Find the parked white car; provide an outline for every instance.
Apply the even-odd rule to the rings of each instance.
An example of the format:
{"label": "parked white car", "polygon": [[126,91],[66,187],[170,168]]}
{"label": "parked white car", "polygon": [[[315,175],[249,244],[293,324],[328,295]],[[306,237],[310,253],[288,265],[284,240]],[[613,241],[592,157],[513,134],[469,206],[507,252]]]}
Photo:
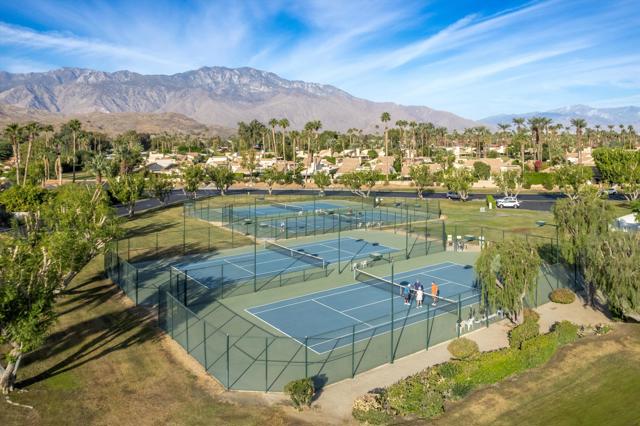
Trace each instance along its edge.
{"label": "parked white car", "polygon": [[496,200],[496,206],[499,208],[518,208],[520,207],[520,203],[517,197],[511,196],[510,197],[506,197]]}
{"label": "parked white car", "polygon": [[607,195],[617,195],[618,193],[618,191],[616,187],[613,187],[606,189],[605,192]]}
{"label": "parked white car", "polygon": [[460,193],[452,191],[448,191],[446,194],[446,198],[453,200],[461,199]]}

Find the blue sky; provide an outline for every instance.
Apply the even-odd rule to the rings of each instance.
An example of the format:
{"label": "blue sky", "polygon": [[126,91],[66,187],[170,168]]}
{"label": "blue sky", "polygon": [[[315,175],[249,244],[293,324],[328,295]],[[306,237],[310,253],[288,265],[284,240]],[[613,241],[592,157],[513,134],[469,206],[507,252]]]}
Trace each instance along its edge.
{"label": "blue sky", "polygon": [[640,104],[640,0],[607,0],[579,1],[568,0],[519,2],[515,1],[314,0],[216,1],[64,1],[0,0],[0,69],[12,72],[42,71],[67,66],[113,71],[124,69],[147,74],[170,74],[206,66],[249,66],[274,72],[285,78],[332,84],[358,97],[447,110],[474,119],[503,112],[512,113],[551,109],[578,103],[604,107]]}

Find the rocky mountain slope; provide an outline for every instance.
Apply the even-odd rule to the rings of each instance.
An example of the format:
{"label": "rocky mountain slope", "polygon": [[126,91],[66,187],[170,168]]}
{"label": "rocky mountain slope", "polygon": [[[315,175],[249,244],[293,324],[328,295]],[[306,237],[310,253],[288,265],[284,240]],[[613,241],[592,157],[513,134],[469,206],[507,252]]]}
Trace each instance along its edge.
{"label": "rocky mountain slope", "polygon": [[400,119],[428,122],[451,129],[461,129],[479,124],[451,113],[420,106],[405,106],[392,103],[379,103],[357,98],[333,86],[283,79],[272,73],[249,68],[204,67],[200,69],[172,75],[144,75],[126,71],[106,72],[74,68],[66,68],[40,73],[14,74],[0,71],[0,104],[64,115],[97,113],[178,113],[204,124],[232,128],[236,127],[238,121],[249,121],[255,118],[265,123],[272,118],[288,118],[294,128],[302,128],[307,121],[320,119],[324,128],[344,131],[352,127],[374,132],[382,111],[390,112],[393,123]]}

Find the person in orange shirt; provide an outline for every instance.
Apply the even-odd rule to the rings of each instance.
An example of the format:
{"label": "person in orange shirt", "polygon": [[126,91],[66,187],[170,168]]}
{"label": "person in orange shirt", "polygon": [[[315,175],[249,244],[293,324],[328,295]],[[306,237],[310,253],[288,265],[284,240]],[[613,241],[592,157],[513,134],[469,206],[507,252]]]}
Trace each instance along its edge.
{"label": "person in orange shirt", "polygon": [[437,284],[434,282],[432,282],[431,285],[431,292],[433,300],[432,306],[436,306],[437,302],[437,297],[439,292],[439,288]]}

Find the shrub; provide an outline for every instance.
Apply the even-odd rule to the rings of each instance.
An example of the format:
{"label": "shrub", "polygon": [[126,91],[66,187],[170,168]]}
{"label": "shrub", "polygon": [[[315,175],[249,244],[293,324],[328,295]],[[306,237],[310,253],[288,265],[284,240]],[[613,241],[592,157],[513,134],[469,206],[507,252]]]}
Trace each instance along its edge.
{"label": "shrub", "polygon": [[312,378],[305,378],[303,379],[294,380],[286,384],[284,390],[287,395],[289,395],[294,405],[297,409],[301,410],[303,406],[310,406],[315,392]]}
{"label": "shrub", "polygon": [[446,362],[441,364],[437,367],[439,373],[442,377],[446,379],[450,379],[457,375],[461,371],[457,363],[450,362]]}
{"label": "shrub", "polygon": [[493,150],[489,150],[487,157],[491,159],[494,159],[499,157],[499,153],[497,151]]}
{"label": "shrub", "polygon": [[538,313],[534,310],[529,308],[525,308],[523,312],[523,315],[524,321],[532,320],[536,322],[539,321],[540,317],[539,313]]}
{"label": "shrub", "polygon": [[558,341],[555,333],[548,333],[548,334],[537,336],[522,342],[522,347],[518,354],[521,360],[523,369],[536,367],[541,365],[548,361],[555,352],[558,346]]}
{"label": "shrub", "polygon": [[495,208],[496,206],[496,202],[494,197],[492,196],[494,195],[489,194],[488,196],[487,194],[486,200],[487,206],[491,208]]}
{"label": "shrub", "polygon": [[451,389],[451,394],[454,399],[459,399],[464,398],[473,388],[473,384],[467,381],[462,382],[455,382]]}
{"label": "shrub", "polygon": [[324,159],[329,163],[333,165],[337,164],[336,163],[336,158],[332,156],[325,156]]}
{"label": "shrub", "polygon": [[574,302],[576,296],[570,289],[564,288],[559,288],[552,291],[549,296],[550,300],[555,303],[565,304],[569,304]]}
{"label": "shrub", "polygon": [[372,160],[378,158],[378,153],[374,150],[369,150],[367,153],[368,157]]}
{"label": "shrub", "polygon": [[539,326],[537,321],[529,320],[525,320],[524,322],[518,325],[512,329],[509,333],[509,343],[511,348],[520,349],[525,341],[530,339],[539,335]]}
{"label": "shrub", "polygon": [[553,180],[548,180],[543,183],[543,185],[544,189],[549,190],[553,190],[555,186]]}
{"label": "shrub", "polygon": [[476,177],[480,180],[484,180],[488,179],[491,175],[491,169],[489,165],[485,163],[480,161],[477,161],[473,163],[474,173]]}
{"label": "shrub", "polygon": [[384,404],[385,400],[384,390],[383,392],[370,392],[359,398],[354,401],[352,409],[352,416],[357,420],[364,423],[375,424],[382,424],[389,423],[393,417],[390,414],[386,412]]}
{"label": "shrub", "polygon": [[477,343],[475,341],[463,337],[454,340],[449,344],[447,348],[453,357],[457,359],[463,360],[471,358],[477,354],[478,354],[479,350]]}
{"label": "shrub", "polygon": [[573,342],[578,339],[578,326],[574,324],[569,321],[563,320],[563,321],[554,323],[551,329],[556,335],[559,344],[562,345]]}
{"label": "shrub", "polygon": [[388,410],[394,414],[404,416],[411,414],[424,418],[429,418],[438,415],[444,411],[445,391],[447,387],[447,381],[439,374],[438,370],[433,367],[422,372],[409,377],[398,382],[389,387],[386,394],[388,405]]}
{"label": "shrub", "polygon": [[541,160],[536,160],[534,163],[534,168],[535,172],[539,172],[542,168],[543,164]]}

